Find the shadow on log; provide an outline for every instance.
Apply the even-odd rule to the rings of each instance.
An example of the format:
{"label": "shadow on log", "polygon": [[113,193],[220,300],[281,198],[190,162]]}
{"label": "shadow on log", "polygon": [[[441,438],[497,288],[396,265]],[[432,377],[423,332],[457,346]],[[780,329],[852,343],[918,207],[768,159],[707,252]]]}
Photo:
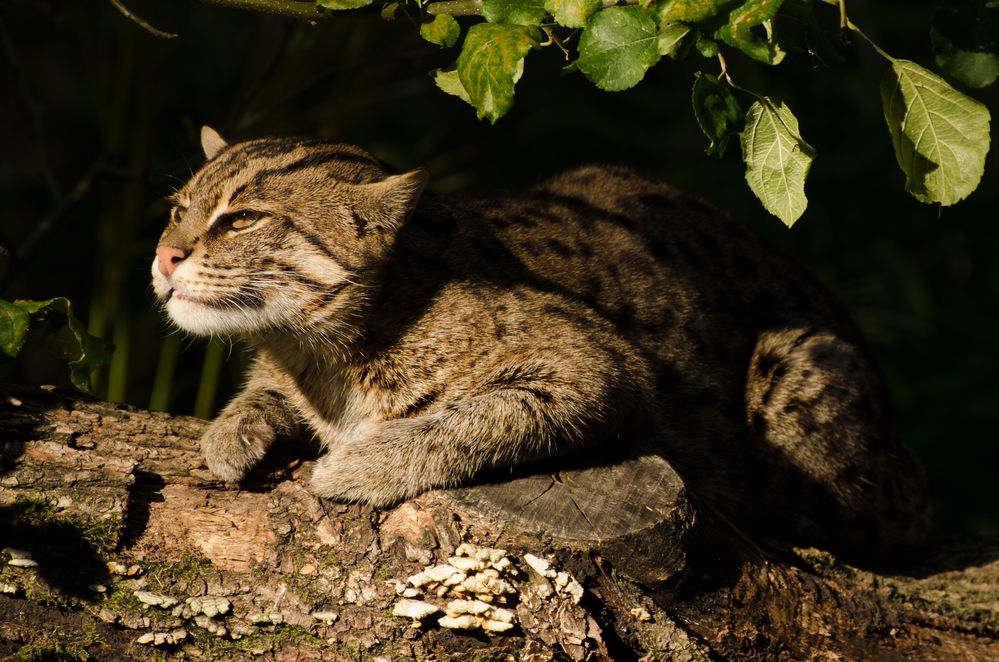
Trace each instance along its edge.
{"label": "shadow on log", "polygon": [[848,566],[818,549],[759,548],[697,512],[681,481],[664,460],[654,456],[628,457],[604,466],[564,469],[449,491],[432,492],[388,510],[320,501],[305,489],[310,463],[294,458],[271,458],[269,473],[237,488],[213,480],[199,458],[197,440],[205,423],[191,418],[137,410],[54,390],[9,388],[0,392],[0,547],[0,656],[53,653],[60,659],[291,659],[744,660],[977,660],[999,659],[999,538],[979,538],[935,544],[901,569],[874,571]]}

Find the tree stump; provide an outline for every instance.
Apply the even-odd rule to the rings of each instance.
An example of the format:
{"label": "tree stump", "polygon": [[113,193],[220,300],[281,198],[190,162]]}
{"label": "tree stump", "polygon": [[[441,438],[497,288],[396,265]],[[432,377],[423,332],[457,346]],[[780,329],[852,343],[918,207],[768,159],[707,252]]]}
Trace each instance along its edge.
{"label": "tree stump", "polygon": [[693,507],[681,480],[662,457],[639,455],[498,480],[451,491],[434,491],[387,510],[322,501],[305,489],[311,463],[291,455],[271,457],[266,470],[238,487],[215,481],[201,462],[196,443],[205,422],[101,402],[57,389],[0,389],[0,656],[58,651],[59,659],[361,659],[688,660],[711,659],[999,659],[999,539],[983,538],[935,545],[903,574],[855,569],[818,550],[761,549],[708,523]]}

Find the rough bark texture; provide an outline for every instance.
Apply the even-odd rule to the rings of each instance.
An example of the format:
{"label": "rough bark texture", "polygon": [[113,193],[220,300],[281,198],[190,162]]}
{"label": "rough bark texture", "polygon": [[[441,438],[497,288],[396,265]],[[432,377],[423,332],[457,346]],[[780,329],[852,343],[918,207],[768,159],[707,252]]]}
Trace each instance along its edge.
{"label": "rough bark texture", "polygon": [[[441,659],[500,660],[756,659],[999,660],[999,538],[980,538],[934,544],[900,570],[874,572],[852,567],[819,550],[762,549],[697,514],[676,474],[658,457],[631,457],[608,466],[526,476],[467,489],[433,492],[389,510],[322,502],[304,488],[310,464],[291,457],[271,457],[268,470],[238,489],[213,480],[200,461],[197,444],[203,421],[132,409],[57,390],[0,389],[0,658],[18,653],[23,659],[159,659]],[[450,604],[458,630],[440,625],[441,612],[415,620],[393,614],[414,599],[444,609],[458,597],[473,616]]]}

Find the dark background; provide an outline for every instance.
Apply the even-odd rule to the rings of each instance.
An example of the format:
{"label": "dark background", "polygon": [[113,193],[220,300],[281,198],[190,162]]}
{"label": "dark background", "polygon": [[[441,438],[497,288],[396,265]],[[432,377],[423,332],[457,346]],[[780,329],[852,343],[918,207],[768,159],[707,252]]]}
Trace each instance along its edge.
{"label": "dark background", "polygon": [[[242,348],[184,338],[163,322],[149,289],[149,264],[168,209],[162,200],[201,164],[197,129],[208,122],[232,140],[276,133],[315,134],[357,143],[400,169],[428,166],[435,190],[517,191],[569,165],[595,161],[627,163],[697,193],[741,218],[810,267],[850,308],[885,370],[898,412],[900,432],[923,456],[932,480],[940,532],[949,533],[999,529],[999,349],[999,193],[996,149],[992,150],[981,186],[969,199],[943,211],[906,195],[882,116],[878,86],[887,63],[860,41],[847,50],[844,67],[829,69],[801,57],[771,69],[728,52],[729,67],[742,86],[785,99],[800,120],[803,137],[819,151],[807,184],[809,209],[791,231],[765,212],[746,187],[737,144],[720,161],[707,157],[690,108],[690,87],[697,68],[717,74],[717,63],[694,55],[682,63],[663,60],[636,89],[614,94],[599,91],[579,74],[561,75],[562,55],[553,47],[529,56],[513,110],[494,127],[477,120],[470,106],[437,90],[427,72],[452,62],[458,51],[443,51],[419,39],[415,26],[404,18],[388,23],[373,18],[338,18],[315,25],[182,0],[167,3],[133,0],[129,7],[158,27],[181,35],[173,40],[157,39],[127,20],[108,3],[0,2],[0,243],[13,253],[31,246],[23,260],[0,258],[3,299],[67,296],[92,332],[113,341],[118,348],[111,368],[98,376],[98,395],[138,405],[209,416],[233,392],[246,358]],[[928,35],[934,3],[848,2],[852,19],[889,53],[934,68]],[[66,370],[35,337],[16,363],[0,363],[0,381],[67,383]],[[995,86],[971,93],[998,114],[999,94]]]}

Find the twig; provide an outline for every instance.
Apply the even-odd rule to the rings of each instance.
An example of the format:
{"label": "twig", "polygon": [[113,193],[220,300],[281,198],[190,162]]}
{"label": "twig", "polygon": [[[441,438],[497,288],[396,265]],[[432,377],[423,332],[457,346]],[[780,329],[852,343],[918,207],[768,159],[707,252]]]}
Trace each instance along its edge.
{"label": "twig", "polygon": [[176,38],[179,34],[162,31],[154,27],[146,21],[134,13],[119,0],[110,0],[111,4],[124,16],[144,29],[154,36],[165,39],[171,39]]}
{"label": "twig", "polygon": [[317,21],[323,17],[314,1],[278,0],[200,0],[203,2],[232,8],[255,11],[312,21]]}
{"label": "twig", "polygon": [[543,43],[539,45],[543,46],[554,45],[558,47],[563,53],[566,61],[571,60],[571,53],[565,45],[554,33],[551,28],[542,25],[542,31],[547,35],[548,39]]}
{"label": "twig", "polygon": [[426,7],[427,12],[432,15],[444,14],[448,14],[452,16],[469,16],[482,14],[482,0],[442,0],[444,1],[430,3]]}
{"label": "twig", "polygon": [[865,41],[880,55],[893,64],[897,60],[881,48],[858,27],[851,21],[847,20],[847,28],[849,29],[858,35]]}
{"label": "twig", "polygon": [[841,31],[845,31],[848,27],[849,21],[847,14],[845,3],[845,0],[838,0],[839,11],[840,15],[840,27]]}

